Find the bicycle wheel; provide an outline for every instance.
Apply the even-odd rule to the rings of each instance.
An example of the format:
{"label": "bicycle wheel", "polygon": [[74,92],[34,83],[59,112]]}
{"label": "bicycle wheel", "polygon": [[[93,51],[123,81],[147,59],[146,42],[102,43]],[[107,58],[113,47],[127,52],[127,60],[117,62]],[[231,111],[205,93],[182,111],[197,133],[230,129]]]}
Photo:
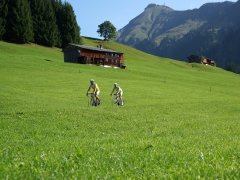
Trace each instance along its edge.
{"label": "bicycle wheel", "polygon": [[88,100],[88,107],[92,106],[93,104],[93,100],[91,96]]}
{"label": "bicycle wheel", "polygon": [[119,99],[118,105],[120,106],[124,106],[126,103],[125,99],[122,97],[122,99]]}
{"label": "bicycle wheel", "polygon": [[94,102],[96,102],[95,97],[91,94],[90,98],[89,96],[88,104],[89,108],[91,106],[95,106],[96,103]]}
{"label": "bicycle wheel", "polygon": [[96,102],[97,106],[100,106],[102,103],[101,99],[99,99],[97,100],[96,98]]}
{"label": "bicycle wheel", "polygon": [[116,96],[112,96],[112,102],[111,100],[112,105],[113,105],[117,104],[117,100]]}

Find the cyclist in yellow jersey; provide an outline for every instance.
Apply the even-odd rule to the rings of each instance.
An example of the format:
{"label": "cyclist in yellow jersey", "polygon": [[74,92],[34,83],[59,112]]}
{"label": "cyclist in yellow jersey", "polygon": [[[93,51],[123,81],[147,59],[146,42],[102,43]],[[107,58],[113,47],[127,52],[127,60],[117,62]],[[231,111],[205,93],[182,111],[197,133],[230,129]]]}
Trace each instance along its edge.
{"label": "cyclist in yellow jersey", "polygon": [[87,91],[86,95],[88,96],[88,93],[92,88],[93,92],[92,93],[94,94],[98,102],[100,102],[99,93],[100,95],[100,89],[96,82],[92,79],[90,81],[90,85]]}

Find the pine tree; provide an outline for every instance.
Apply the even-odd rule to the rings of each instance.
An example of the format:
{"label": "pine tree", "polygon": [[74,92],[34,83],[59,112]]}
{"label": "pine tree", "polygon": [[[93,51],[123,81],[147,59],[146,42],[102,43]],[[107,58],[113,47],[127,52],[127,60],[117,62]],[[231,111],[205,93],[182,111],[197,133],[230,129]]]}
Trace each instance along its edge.
{"label": "pine tree", "polygon": [[40,28],[43,23],[44,25],[43,17],[42,13],[44,8],[44,4],[42,0],[30,0],[30,4],[32,17],[33,24],[34,40],[32,40],[36,43],[39,43],[42,38],[42,36],[43,32],[41,32],[41,28]]}
{"label": "pine tree", "polygon": [[26,43],[31,41],[33,36],[32,25],[31,13],[29,3],[27,0],[9,0],[8,5],[8,10],[6,28],[5,39],[8,41],[20,43]]}
{"label": "pine tree", "polygon": [[60,29],[62,38],[62,47],[64,47],[69,43],[80,43],[80,28],[77,23],[75,14],[71,5],[67,2],[66,1],[63,5],[62,12],[62,21]]}
{"label": "pine tree", "polygon": [[34,42],[38,44],[54,47],[58,42],[58,29],[57,29],[55,13],[54,12],[51,1],[47,0],[30,0],[30,6],[31,4],[33,22],[34,38]]}
{"label": "pine tree", "polygon": [[0,3],[0,40],[2,40],[3,36],[4,35],[6,31],[5,29],[6,23],[6,19],[8,11],[7,0],[1,0]]}
{"label": "pine tree", "polygon": [[60,28],[61,30],[62,18],[62,9],[63,5],[61,0],[52,0],[52,4],[56,19],[57,28],[57,32],[56,45],[58,47],[62,47],[62,39],[61,32]]}

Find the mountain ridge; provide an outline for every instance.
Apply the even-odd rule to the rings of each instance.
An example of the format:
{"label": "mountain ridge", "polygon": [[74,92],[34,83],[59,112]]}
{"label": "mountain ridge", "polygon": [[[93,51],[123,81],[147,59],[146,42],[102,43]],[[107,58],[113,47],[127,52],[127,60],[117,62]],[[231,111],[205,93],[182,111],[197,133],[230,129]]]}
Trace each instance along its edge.
{"label": "mountain ridge", "polygon": [[165,6],[153,4],[149,4],[142,13],[129,22],[130,23],[120,30],[116,41],[136,48],[141,50],[158,56],[176,59],[183,61],[185,61],[190,54],[204,55],[216,60],[218,66],[231,70],[235,72],[240,72],[240,60],[237,55],[238,50],[235,46],[239,45],[240,38],[238,34],[240,33],[240,21],[238,17],[240,16],[240,1],[236,2],[225,1],[225,2],[203,4],[199,9],[195,9],[183,11],[177,11]]}

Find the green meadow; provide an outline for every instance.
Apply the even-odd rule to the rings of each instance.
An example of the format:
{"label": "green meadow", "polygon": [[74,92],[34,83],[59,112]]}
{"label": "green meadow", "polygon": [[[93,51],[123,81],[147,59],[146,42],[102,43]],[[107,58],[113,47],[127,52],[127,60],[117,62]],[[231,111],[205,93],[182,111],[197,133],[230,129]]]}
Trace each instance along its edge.
{"label": "green meadow", "polygon": [[[159,58],[113,42],[104,43],[104,47],[124,52],[127,70],[69,63],[64,63],[63,54],[60,49],[46,48],[32,44],[26,45],[11,44],[0,41],[0,179],[240,179],[240,76],[215,67],[205,66],[198,64],[191,64],[163,58]],[[98,107],[88,107],[88,98],[86,94],[90,79],[95,79],[101,90],[102,105]],[[123,88],[126,104],[122,107],[112,106],[110,93],[116,81]],[[97,41],[84,38],[85,45],[96,45]]]}

